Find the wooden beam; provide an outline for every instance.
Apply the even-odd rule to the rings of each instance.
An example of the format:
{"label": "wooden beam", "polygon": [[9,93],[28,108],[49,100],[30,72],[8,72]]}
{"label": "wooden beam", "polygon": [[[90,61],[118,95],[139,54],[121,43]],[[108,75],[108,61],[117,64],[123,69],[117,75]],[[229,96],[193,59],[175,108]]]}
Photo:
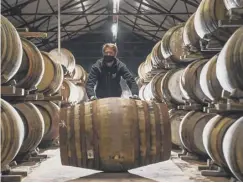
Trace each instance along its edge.
{"label": "wooden beam", "polygon": [[43,32],[18,32],[21,37],[30,38],[47,38],[47,33]]}

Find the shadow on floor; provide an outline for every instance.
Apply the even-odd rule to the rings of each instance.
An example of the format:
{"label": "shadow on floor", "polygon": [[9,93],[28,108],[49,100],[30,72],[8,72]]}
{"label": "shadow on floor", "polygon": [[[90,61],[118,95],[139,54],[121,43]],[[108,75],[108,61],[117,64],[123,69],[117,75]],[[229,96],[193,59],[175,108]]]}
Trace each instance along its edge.
{"label": "shadow on floor", "polygon": [[108,173],[100,172],[102,173],[98,173],[87,176],[81,177],[80,178],[67,181],[68,182],[155,182],[154,180],[145,178],[137,175],[132,174],[127,172],[123,173]]}

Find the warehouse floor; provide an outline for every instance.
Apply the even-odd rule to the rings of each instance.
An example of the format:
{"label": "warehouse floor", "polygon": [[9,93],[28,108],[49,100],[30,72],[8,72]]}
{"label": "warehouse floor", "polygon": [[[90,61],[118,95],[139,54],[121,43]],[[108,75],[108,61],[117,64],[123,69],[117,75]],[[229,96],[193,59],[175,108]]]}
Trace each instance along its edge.
{"label": "warehouse floor", "polygon": [[177,153],[173,152],[170,160],[163,162],[139,168],[131,170],[129,170],[129,173],[117,173],[113,174],[107,173],[102,173],[98,171],[73,167],[61,166],[60,153],[59,149],[50,149],[52,150],[47,150],[42,153],[48,155],[48,158],[40,163],[30,163],[28,162],[20,165],[14,170],[24,170],[28,171],[28,176],[23,179],[23,181],[28,182],[50,182],[67,181],[80,182],[105,181],[103,182],[112,181],[119,181],[142,182],[150,182],[154,181],[167,182],[171,182],[200,181],[200,182],[217,181],[225,182],[230,180],[225,178],[205,177],[201,175],[197,168],[200,162],[188,162],[184,161],[177,157]]}

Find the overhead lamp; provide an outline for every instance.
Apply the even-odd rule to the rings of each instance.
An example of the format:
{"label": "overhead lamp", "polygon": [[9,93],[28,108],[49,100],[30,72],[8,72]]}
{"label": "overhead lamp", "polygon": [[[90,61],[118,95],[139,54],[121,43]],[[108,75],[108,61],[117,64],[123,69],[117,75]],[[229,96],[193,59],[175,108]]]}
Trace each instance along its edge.
{"label": "overhead lamp", "polygon": [[[118,29],[118,15],[113,15],[113,23],[111,27],[111,31],[113,36],[113,40],[115,43],[117,39]],[[113,0],[113,12],[114,14],[119,13],[119,6],[120,0]]]}
{"label": "overhead lamp", "polygon": [[118,13],[119,11],[119,6],[120,0],[113,0],[113,13]]}
{"label": "overhead lamp", "polygon": [[120,0],[113,0],[113,9],[115,7],[119,9],[119,6]]}
{"label": "overhead lamp", "polygon": [[113,37],[117,37],[118,28],[118,24],[117,23],[113,23],[111,29],[113,36]]}

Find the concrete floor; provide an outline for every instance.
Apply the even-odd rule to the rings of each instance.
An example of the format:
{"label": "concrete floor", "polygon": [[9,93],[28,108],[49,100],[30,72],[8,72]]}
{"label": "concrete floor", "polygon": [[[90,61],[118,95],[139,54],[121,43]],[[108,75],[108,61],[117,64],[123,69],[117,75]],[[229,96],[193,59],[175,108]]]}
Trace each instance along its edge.
{"label": "concrete floor", "polygon": [[177,157],[177,153],[173,152],[170,160],[163,162],[131,170],[129,170],[129,173],[117,174],[119,173],[114,174],[102,173],[98,171],[87,169],[65,166],[61,166],[60,153],[59,149],[53,149],[51,150],[46,150],[41,154],[47,154],[48,158],[40,163],[33,163],[32,165],[29,163],[23,164],[16,169],[19,170],[28,170],[29,172],[28,176],[23,179],[24,182],[58,182],[62,181],[85,182],[90,182],[94,181],[99,182],[117,181],[138,182],[150,182],[154,181],[165,182],[192,182],[198,181],[203,182],[214,181],[218,181],[222,182],[229,181],[229,179],[223,178],[203,177],[197,169],[197,166],[201,163],[197,162],[190,162],[183,161]]}

